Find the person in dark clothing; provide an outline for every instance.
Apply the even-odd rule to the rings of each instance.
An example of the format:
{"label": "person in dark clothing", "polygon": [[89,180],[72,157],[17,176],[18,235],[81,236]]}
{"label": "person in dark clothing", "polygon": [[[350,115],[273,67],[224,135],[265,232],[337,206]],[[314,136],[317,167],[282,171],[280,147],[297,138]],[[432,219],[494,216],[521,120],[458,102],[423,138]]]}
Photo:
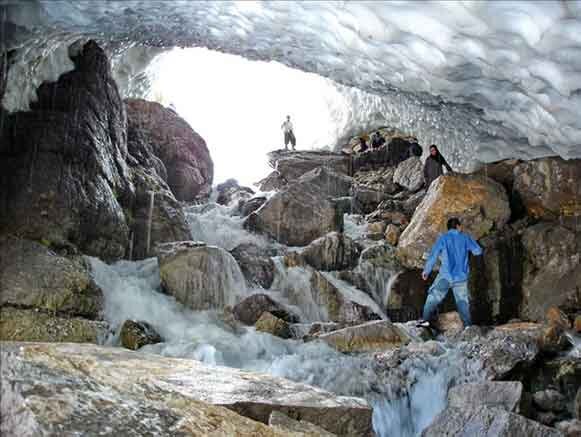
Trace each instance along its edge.
{"label": "person in dark clothing", "polygon": [[378,148],[382,146],[385,142],[385,140],[381,134],[379,132],[375,132],[372,137],[372,148]]}
{"label": "person in dark clothing", "polygon": [[418,143],[417,139],[414,138],[411,143],[410,146],[410,157],[414,156],[419,157],[421,157],[423,153],[423,149],[422,148]]}
{"label": "person in dark clothing", "polygon": [[425,162],[424,169],[424,179],[426,187],[428,189],[432,182],[440,176],[444,174],[442,167],[445,167],[448,173],[452,173],[452,169],[445,159],[440,153],[436,145],[431,145],[429,151],[430,149],[430,154]]}
{"label": "person in dark clothing", "polygon": [[362,153],[368,150],[368,147],[366,141],[364,137],[361,137],[359,138],[360,142],[360,148],[359,152]]}

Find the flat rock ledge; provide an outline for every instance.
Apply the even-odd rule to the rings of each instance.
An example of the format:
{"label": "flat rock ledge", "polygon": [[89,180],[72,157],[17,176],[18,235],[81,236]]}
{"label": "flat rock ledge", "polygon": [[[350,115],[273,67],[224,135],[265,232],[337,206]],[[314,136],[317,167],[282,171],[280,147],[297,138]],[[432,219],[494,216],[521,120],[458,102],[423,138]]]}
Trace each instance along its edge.
{"label": "flat rock ledge", "polygon": [[287,433],[266,426],[273,410],[310,423],[339,436],[372,436],[372,409],[364,399],[338,396],[317,388],[266,375],[221,367],[209,367],[195,360],[177,359],[88,344],[1,342],[0,346],[1,378],[0,428],[9,435],[84,435],[101,433],[106,423],[106,434],[132,436],[147,435],[254,435],[258,436],[299,435],[291,432]]}

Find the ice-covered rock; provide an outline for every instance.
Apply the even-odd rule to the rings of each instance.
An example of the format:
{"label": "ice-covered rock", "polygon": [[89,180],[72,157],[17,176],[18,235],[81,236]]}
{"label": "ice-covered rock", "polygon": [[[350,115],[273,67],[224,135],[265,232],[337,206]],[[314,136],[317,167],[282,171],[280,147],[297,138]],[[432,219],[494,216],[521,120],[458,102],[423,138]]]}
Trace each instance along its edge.
{"label": "ice-covered rock", "polygon": [[428,252],[440,234],[446,232],[446,221],[452,217],[458,217],[462,223],[465,231],[470,234],[473,238],[478,239],[495,230],[500,229],[507,223],[510,217],[510,209],[505,189],[498,183],[488,178],[455,174],[441,176],[433,183],[415,213],[410,223],[401,235],[398,246],[398,253],[402,262],[411,267],[422,268]]}
{"label": "ice-covered rock", "polygon": [[246,287],[244,277],[234,258],[226,251],[220,248],[190,241],[167,243],[157,246],[161,282],[163,289],[184,305],[194,310],[217,309],[235,305],[246,293]]}

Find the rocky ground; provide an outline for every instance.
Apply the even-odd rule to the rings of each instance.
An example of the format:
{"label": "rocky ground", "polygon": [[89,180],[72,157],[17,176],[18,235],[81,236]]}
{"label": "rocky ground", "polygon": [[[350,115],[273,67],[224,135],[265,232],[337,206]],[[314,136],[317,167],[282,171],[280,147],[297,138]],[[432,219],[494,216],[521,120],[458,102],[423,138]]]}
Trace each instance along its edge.
{"label": "rocky ground", "polygon": [[[347,356],[364,356],[374,376],[370,391],[399,397],[417,384],[415,369],[431,367],[450,349],[478,372],[477,380],[457,377],[447,395],[448,407],[426,426],[422,435],[573,436],[581,434],[581,360],[578,343],[581,326],[581,161],[550,158],[527,161],[509,160],[487,165],[475,174],[448,174],[437,179],[427,191],[422,184],[422,162],[417,156],[395,163],[385,159],[385,149],[364,156],[327,152],[271,152],[268,157],[274,171],[257,184],[257,189],[242,187],[232,180],[218,186],[218,201],[267,244],[243,242],[230,250],[194,240],[181,202],[196,202],[199,214],[214,207],[207,203],[214,167],[204,140],[171,110],[143,100],[121,100],[103,50],[91,41],[73,58],[76,69],[41,87],[30,111],[3,115],[0,151],[0,337],[2,341],[2,432],[8,435],[93,433],[107,422],[109,434],[242,435],[373,435],[371,405],[362,399],[343,397],[309,386],[263,375],[205,366],[201,363],[127,351],[171,341],[146,320],[128,320],[111,327],[104,318],[105,290],[98,286],[86,254],[109,262],[157,256],[159,291],[172,297],[188,313],[212,309],[233,334],[261,331],[290,343],[326,345]],[[471,259],[471,313],[477,325],[464,330],[451,300],[444,303],[438,322],[439,333],[414,327],[426,297],[427,284],[419,276],[427,253],[450,216],[459,216],[468,232],[483,245],[485,256]],[[387,144],[408,144],[413,138],[386,131]],[[112,336],[126,349],[97,346]]]}

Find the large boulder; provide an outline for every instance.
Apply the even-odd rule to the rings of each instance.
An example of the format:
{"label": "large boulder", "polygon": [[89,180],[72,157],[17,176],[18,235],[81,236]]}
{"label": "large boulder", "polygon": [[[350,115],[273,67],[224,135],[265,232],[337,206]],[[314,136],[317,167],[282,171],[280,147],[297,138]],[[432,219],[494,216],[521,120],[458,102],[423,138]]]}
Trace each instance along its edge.
{"label": "large boulder", "polygon": [[52,313],[29,309],[21,309],[10,307],[2,307],[0,311],[0,341],[53,342],[78,343],[103,343],[108,333],[108,326],[105,322],[90,320],[79,317],[62,317]]}
{"label": "large boulder", "polygon": [[581,298],[579,294],[581,287],[581,234],[577,234],[559,225],[551,223],[540,223],[526,229],[523,234],[522,241],[526,262],[523,273],[522,300],[520,313],[521,319],[538,321],[543,320],[545,314],[551,306],[563,307],[574,313],[581,308]]}
{"label": "large boulder", "polygon": [[425,260],[426,254],[441,233],[446,232],[446,222],[451,217],[458,217],[463,224],[466,232],[470,234],[473,238],[478,239],[495,230],[501,229],[510,218],[510,210],[506,193],[503,187],[490,179],[484,177],[455,174],[441,176],[430,187],[426,195],[416,210],[411,221],[402,234],[399,240],[399,256],[403,263],[410,267],[422,268]]}
{"label": "large boulder", "polygon": [[80,316],[94,319],[98,317],[103,305],[103,294],[91,277],[88,267],[81,257],[66,258],[57,254],[41,244],[36,242],[9,237],[1,237],[0,242],[0,306],[8,306],[32,309],[72,316]]}
{"label": "large boulder", "polygon": [[387,193],[380,189],[374,189],[361,185],[357,185],[353,188],[352,211],[353,213],[364,214],[372,213],[384,200],[388,198]]}
{"label": "large boulder", "polygon": [[258,293],[259,294],[254,294],[246,298],[234,306],[232,310],[235,318],[246,325],[254,325],[264,312],[268,312],[278,318],[290,323],[294,323],[298,321],[298,317],[281,304],[276,301],[266,294]]}
{"label": "large boulder", "polygon": [[333,232],[319,238],[308,245],[301,254],[307,263],[317,270],[328,271],[348,269],[356,265],[360,255],[360,249],[359,245],[346,235],[338,232]]}
{"label": "large boulder", "polygon": [[563,221],[575,226],[576,219],[581,213],[581,159],[567,160],[557,157],[552,157],[522,162],[515,167],[514,174],[514,190],[520,197],[529,215],[539,218],[551,220],[562,216]]}
{"label": "large boulder", "polygon": [[337,173],[346,175],[350,175],[350,157],[339,153],[320,151],[302,151],[289,153],[282,150],[278,150],[268,153],[268,159],[269,163],[280,175],[287,183],[296,180],[304,174],[318,167],[323,167]]}
{"label": "large boulder", "polygon": [[412,340],[405,331],[388,320],[378,320],[359,325],[336,330],[332,332],[319,335],[317,338],[325,342],[339,351],[346,353],[366,352],[391,349],[400,347],[408,343]]}
{"label": "large boulder", "polygon": [[268,175],[268,176],[254,184],[261,192],[278,191],[282,189],[287,186],[288,181],[277,171],[275,170]]}
{"label": "large boulder", "polygon": [[487,437],[491,436],[500,437],[564,437],[561,432],[553,428],[545,426],[539,423],[514,413],[509,412],[502,408],[481,405],[470,407],[449,407],[439,414],[434,420],[422,433],[422,437],[458,436]]}
{"label": "large boulder", "polygon": [[244,224],[247,229],[257,232],[263,232],[281,243],[292,246],[304,246],[329,232],[341,230],[343,225],[343,216],[338,214],[334,203],[322,193],[318,187],[307,180],[302,180],[279,192],[270,197],[262,207],[248,216]]}
{"label": "large boulder", "polygon": [[12,233],[28,239],[48,242],[51,247],[58,248],[74,245],[84,253],[108,260],[123,258],[128,247],[129,229],[121,204],[134,194],[126,161],[127,153],[127,122],[125,110],[105,53],[93,40],[78,47],[71,47],[70,55],[76,69],[61,75],[56,82],[44,82],[37,90],[37,100],[31,103],[31,111],[3,115],[3,128],[0,134],[0,211],[0,233]]}
{"label": "large boulder", "polygon": [[352,178],[341,173],[336,172],[329,168],[325,167],[318,167],[302,175],[298,180],[298,182],[307,182],[316,187],[321,194],[326,197],[335,198],[344,197],[350,194],[353,182]]}
{"label": "large boulder", "polygon": [[231,205],[235,203],[242,202],[250,198],[254,195],[254,190],[248,187],[240,186],[235,179],[229,179],[224,182],[217,185],[216,190],[218,194],[216,201],[216,203],[223,205]]}
{"label": "large boulder", "polygon": [[270,288],[274,279],[274,274],[275,266],[272,257],[278,255],[277,251],[272,249],[261,247],[251,243],[243,243],[235,247],[230,253],[239,265],[242,272],[248,283],[252,286],[258,286],[266,289]]}
{"label": "large boulder", "polygon": [[409,191],[413,192],[419,190],[424,184],[423,165],[419,157],[412,157],[398,164],[393,177],[393,182]]}
{"label": "large boulder", "polygon": [[173,111],[155,102],[151,102],[139,99],[126,99],[127,116],[130,124],[144,133],[150,139],[155,155],[161,159],[167,170],[167,182],[178,201],[190,201],[210,194],[213,177],[213,163],[204,139],[191,128],[189,124]]}
{"label": "large boulder", "polygon": [[523,401],[523,384],[518,381],[487,381],[483,382],[463,384],[452,387],[448,392],[448,406],[458,408],[470,407],[474,406],[485,405],[489,407],[498,407],[510,412],[514,412],[519,413],[521,404]]}
{"label": "large boulder", "polygon": [[262,374],[256,374],[223,367],[207,366],[198,361],[142,354],[117,348],[108,348],[90,345],[4,343],[0,349],[2,378],[1,429],[9,435],[22,435],[22,430],[29,430],[32,435],[55,434],[82,435],[102,433],[104,422],[113,435],[139,436],[153,433],[159,435],[246,435],[269,436],[294,434],[266,433],[269,429],[230,413],[235,412],[252,420],[267,424],[272,411],[278,411],[309,422],[340,436],[372,436],[372,410],[366,401],[350,397],[341,397],[317,388]]}
{"label": "large boulder", "polygon": [[336,434],[331,433],[322,428],[304,420],[295,420],[290,418],[289,416],[278,411],[273,411],[270,416],[269,421],[269,426],[286,431],[291,431],[300,433],[308,436],[329,437],[335,437]]}
{"label": "large boulder", "polygon": [[220,248],[190,241],[167,243],[157,246],[157,254],[160,272],[161,284],[164,291],[173,296],[182,304],[194,310],[218,309],[235,305],[246,292],[244,277],[234,258],[226,251]]}
{"label": "large boulder", "polygon": [[389,288],[387,292],[386,313],[390,319],[395,322],[406,322],[412,320],[417,320],[422,317],[423,307],[426,301],[428,285],[421,277],[421,271],[414,269],[409,270],[402,270],[393,274],[386,286]]}

